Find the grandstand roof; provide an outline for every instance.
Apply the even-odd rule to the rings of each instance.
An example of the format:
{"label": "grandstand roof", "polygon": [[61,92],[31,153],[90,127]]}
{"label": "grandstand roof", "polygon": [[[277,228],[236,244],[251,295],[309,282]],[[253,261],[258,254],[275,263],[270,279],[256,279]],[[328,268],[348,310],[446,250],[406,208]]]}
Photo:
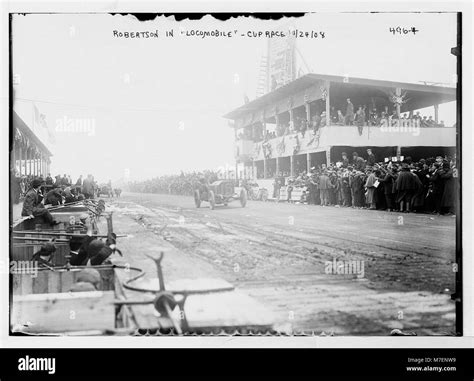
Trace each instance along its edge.
{"label": "grandstand roof", "polygon": [[13,127],[13,133],[15,133],[15,128],[28,140],[30,144],[36,145],[39,151],[41,151],[44,155],[49,157],[53,156],[53,155],[46,146],[35,134],[14,110],[13,112],[13,117],[12,121]]}
{"label": "grandstand roof", "polygon": [[[402,112],[419,109],[456,100],[456,88],[451,87],[409,83],[351,77],[347,78],[343,76],[329,75],[311,73],[300,77],[295,80],[272,91],[250,102],[243,105],[224,115],[225,118],[232,119],[236,119],[242,116],[259,110],[281,100],[323,81],[329,81],[331,84],[331,90],[353,89],[355,95],[362,94],[369,97],[371,92],[375,94],[389,91],[398,88],[409,92],[409,98],[406,104],[402,108]],[[355,100],[354,104],[359,103]]]}

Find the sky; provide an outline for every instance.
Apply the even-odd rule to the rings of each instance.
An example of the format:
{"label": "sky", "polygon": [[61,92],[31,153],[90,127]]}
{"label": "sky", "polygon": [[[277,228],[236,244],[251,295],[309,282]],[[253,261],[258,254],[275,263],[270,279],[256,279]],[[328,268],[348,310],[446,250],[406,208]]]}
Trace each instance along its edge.
{"label": "sky", "polygon": [[[48,126],[54,131],[55,143],[49,141],[45,130],[37,127],[35,131],[53,153],[51,170],[53,174],[66,172],[74,178],[91,173],[100,181],[121,179],[127,171],[132,180],[188,171],[234,166],[233,132],[223,115],[243,104],[245,94],[251,100],[255,98],[261,58],[266,53],[267,41],[265,37],[241,37],[248,31],[286,30],[290,24],[299,30],[325,32],[325,39],[297,39],[297,64],[303,72],[309,72],[415,83],[434,82],[452,86],[457,63],[449,51],[456,43],[456,14],[426,14],[335,13],[331,14],[308,14],[300,19],[268,21],[242,17],[220,22],[207,15],[199,21],[176,21],[172,18],[159,17],[151,21],[141,22],[131,15],[87,14],[42,14],[14,15],[12,23],[12,57],[13,73],[18,79],[15,90],[14,109],[29,126],[33,125],[34,105],[45,116]],[[197,37],[181,36],[181,31],[214,30],[238,33],[229,37]],[[455,103],[440,105],[440,119],[451,125],[455,122]],[[113,32],[158,32],[158,38],[118,38]],[[393,35],[389,27],[417,27],[417,34]],[[165,37],[166,30],[174,30],[174,37]]]}

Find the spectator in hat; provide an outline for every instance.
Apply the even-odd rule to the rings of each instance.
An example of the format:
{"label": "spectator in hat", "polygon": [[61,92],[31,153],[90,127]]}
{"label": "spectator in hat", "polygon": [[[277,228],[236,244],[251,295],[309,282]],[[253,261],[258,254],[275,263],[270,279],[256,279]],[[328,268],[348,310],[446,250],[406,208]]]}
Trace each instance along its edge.
{"label": "spectator in hat", "polygon": [[86,179],[84,179],[82,189],[85,199],[89,199],[94,198],[94,186],[92,176],[89,174],[88,174]]}
{"label": "spectator in hat", "polygon": [[53,180],[50,173],[49,172],[45,180],[46,185],[51,186],[53,185]]}
{"label": "spectator in hat", "polygon": [[365,111],[364,111],[362,106],[359,106],[358,110],[357,111],[355,119],[356,119],[356,124],[358,128],[358,131],[359,135],[362,135],[363,129],[363,125],[364,127],[366,119],[365,115]]}
{"label": "spectator in hat", "polygon": [[70,184],[68,176],[65,173],[63,177],[61,180],[61,185],[65,186],[69,186]]}
{"label": "spectator in hat", "polygon": [[354,107],[350,99],[351,98],[347,98],[347,102],[345,118],[345,125],[353,125],[354,117]]}
{"label": "spectator in hat", "polygon": [[391,165],[382,176],[378,177],[379,182],[383,185],[383,189],[384,193],[386,207],[389,212],[395,209],[394,186],[396,178],[397,178],[396,171]]}
{"label": "spectator in hat", "polygon": [[22,212],[22,216],[34,218],[41,218],[47,223],[53,226],[58,224],[58,222],[54,221],[53,217],[49,211],[45,208],[41,201],[43,197],[40,193],[40,189],[43,183],[40,179],[34,179],[31,184],[31,188],[27,193],[24,200]]}
{"label": "spectator in hat", "polygon": [[368,176],[366,181],[365,183],[365,187],[367,190],[366,198],[366,202],[371,210],[375,210],[376,208],[375,193],[376,188],[377,178],[373,170],[368,170],[370,171],[367,171]]}
{"label": "spectator in hat", "polygon": [[434,127],[435,125],[435,121],[434,121],[432,116],[430,115],[428,118],[427,123],[428,127]]}
{"label": "spectator in hat", "polygon": [[423,116],[423,117],[420,122],[421,123],[421,127],[429,127],[428,120],[426,116]]}
{"label": "spectator in hat", "polygon": [[376,159],[375,156],[370,148],[368,149],[367,150],[368,157],[367,160],[367,165],[372,166],[376,163]]}
{"label": "spectator in hat", "polygon": [[327,116],[325,111],[323,111],[321,115],[321,120],[320,124],[322,128],[323,127],[327,125]]}
{"label": "spectator in hat", "polygon": [[415,179],[415,175],[410,172],[409,166],[406,162],[402,164],[402,169],[396,181],[397,197],[397,201],[400,205],[400,212],[410,212],[411,198],[412,200],[413,195],[417,188],[417,183]]}
{"label": "spectator in hat", "polygon": [[343,168],[347,168],[349,165],[349,161],[347,157],[347,153],[346,152],[342,152],[341,157],[342,155],[342,163],[341,167]]}
{"label": "spectator in hat", "polygon": [[359,156],[357,152],[353,152],[353,161],[354,169],[358,171],[364,171],[366,166],[365,161],[362,157]]}
{"label": "spectator in hat", "polygon": [[327,171],[326,170],[320,175],[319,180],[319,185],[321,204],[323,206],[328,206],[330,201],[329,200],[329,191],[333,186],[328,175]]}
{"label": "spectator in hat", "polygon": [[342,110],[337,110],[337,119],[336,124],[340,125],[344,125],[345,123],[345,118],[341,111]]}
{"label": "spectator in hat", "polygon": [[455,200],[455,179],[453,175],[453,170],[448,162],[444,162],[440,173],[440,177],[443,183],[443,192],[441,198],[441,208],[440,210],[441,214],[454,214]]}

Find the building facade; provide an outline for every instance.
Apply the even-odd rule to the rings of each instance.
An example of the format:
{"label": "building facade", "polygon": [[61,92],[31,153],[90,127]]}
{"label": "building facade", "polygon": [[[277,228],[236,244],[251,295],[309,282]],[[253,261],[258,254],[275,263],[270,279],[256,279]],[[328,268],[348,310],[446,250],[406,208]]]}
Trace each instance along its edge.
{"label": "building facade", "polygon": [[[396,157],[410,156],[414,159],[441,154],[454,154],[456,146],[456,126],[445,126],[438,116],[439,104],[456,101],[456,88],[447,87],[315,74],[307,74],[228,113],[223,117],[235,121],[231,124],[235,130],[235,157],[239,167],[239,177],[253,180],[295,176],[312,168],[341,160],[341,153],[346,152],[351,157],[354,150],[363,158],[367,148],[372,148],[379,162]],[[416,110],[432,107],[431,118],[421,115]]]}

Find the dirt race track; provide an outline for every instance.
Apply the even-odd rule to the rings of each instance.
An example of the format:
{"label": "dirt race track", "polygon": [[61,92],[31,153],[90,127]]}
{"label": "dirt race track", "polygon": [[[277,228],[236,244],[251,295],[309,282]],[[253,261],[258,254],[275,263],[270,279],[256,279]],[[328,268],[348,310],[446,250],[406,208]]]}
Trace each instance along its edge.
{"label": "dirt race track", "polygon": [[[147,270],[152,276],[156,276],[151,261],[143,254],[165,249],[164,271],[167,279],[215,277],[224,279],[255,299],[275,314],[275,329],[289,333],[307,332],[316,334],[353,335],[387,335],[395,328],[415,332],[419,335],[449,335],[455,332],[454,302],[449,299],[454,290],[455,275],[452,265],[455,259],[455,218],[420,214],[402,214],[377,211],[269,202],[249,201],[245,209],[237,202],[210,211],[206,202],[197,210],[191,197],[165,195],[124,193],[121,198],[106,200],[114,214],[114,228],[117,233],[127,233],[130,237],[119,239],[118,246],[124,251],[126,260]],[[328,273],[329,263],[334,261],[358,261],[358,274]]]}

